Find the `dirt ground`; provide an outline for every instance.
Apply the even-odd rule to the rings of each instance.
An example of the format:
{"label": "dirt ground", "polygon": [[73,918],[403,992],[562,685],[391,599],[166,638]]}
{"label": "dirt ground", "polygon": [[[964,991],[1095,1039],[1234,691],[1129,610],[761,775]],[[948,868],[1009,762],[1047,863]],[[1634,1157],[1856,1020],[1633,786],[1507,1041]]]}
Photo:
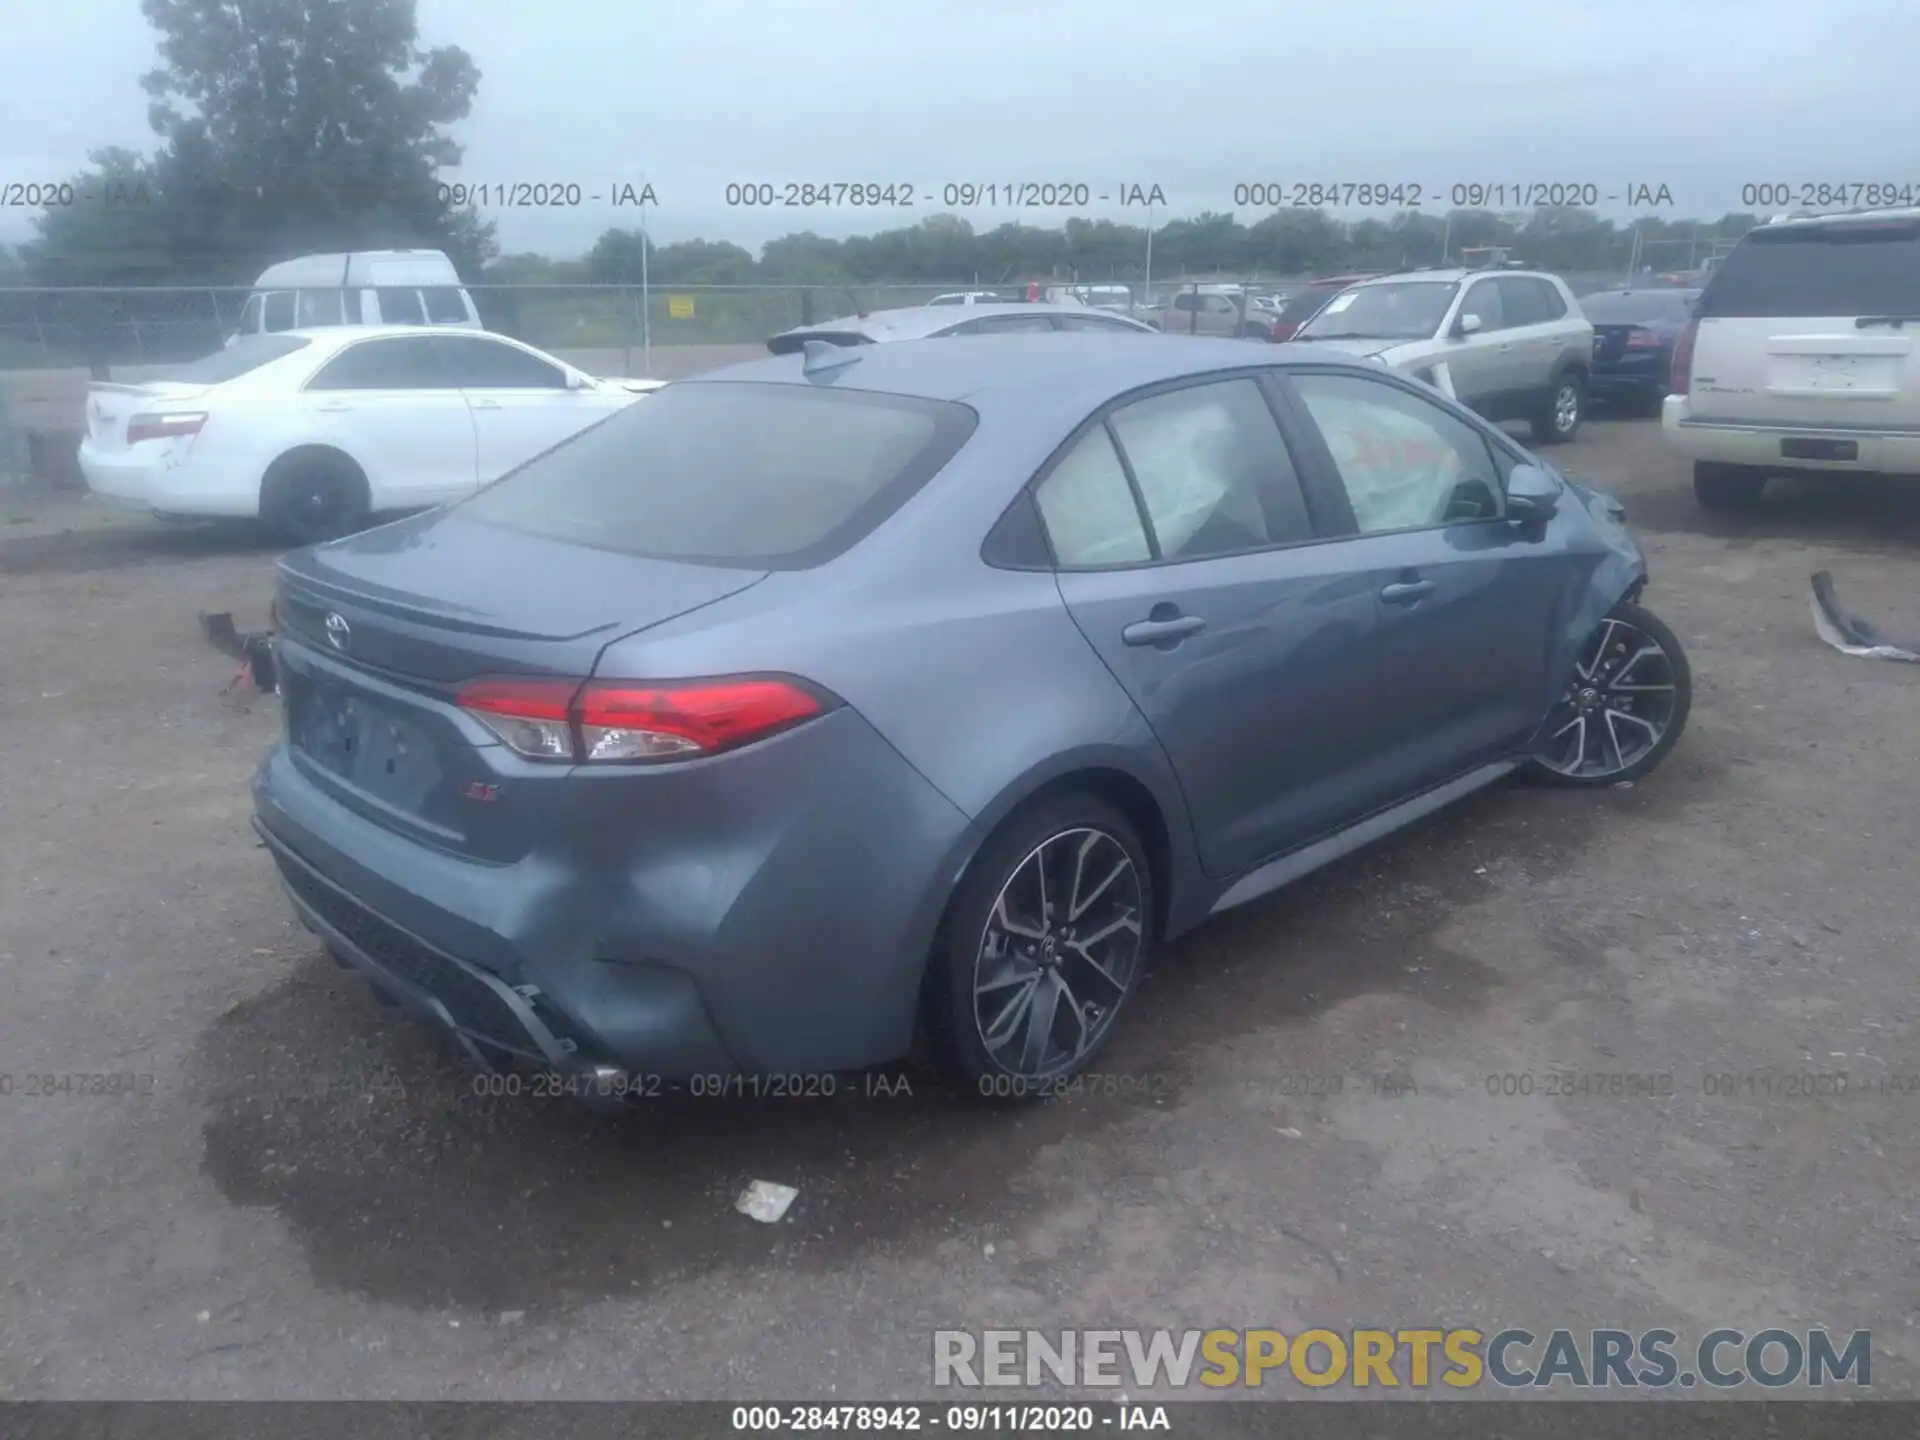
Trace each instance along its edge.
{"label": "dirt ground", "polygon": [[[8,1397],[865,1398],[929,1394],[932,1330],[951,1326],[1554,1326],[1871,1328],[1877,1394],[1914,1395],[1920,1375],[1920,996],[1913,981],[1920,930],[1920,668],[1842,657],[1815,639],[1805,598],[1810,571],[1830,567],[1850,608],[1920,637],[1920,505],[1910,493],[1793,492],[1750,520],[1704,518],[1653,423],[1595,421],[1560,461],[1622,496],[1651,556],[1649,601],[1683,637],[1698,680],[1692,728],[1662,770],[1634,788],[1590,794],[1498,788],[1184,940],[1166,954],[1104,1067],[1136,1085],[1020,1113],[982,1113],[934,1092],[813,1102],[666,1101],[610,1121],[553,1100],[488,1100],[432,1037],[332,966],[296,925],[246,824],[245,780],[277,725],[271,700],[241,712],[216,694],[229,671],[194,628],[202,608],[261,618],[273,557],[246,534],[83,524],[49,501],[0,515],[0,1120],[0,1392]],[[734,1212],[732,1197],[755,1177],[800,1188],[786,1221],[765,1227]],[[136,1076],[132,1094],[28,1093],[47,1074]],[[1612,1075],[1668,1077],[1661,1094],[1616,1093]],[[1552,1071],[1594,1078],[1573,1095],[1548,1096]]]}

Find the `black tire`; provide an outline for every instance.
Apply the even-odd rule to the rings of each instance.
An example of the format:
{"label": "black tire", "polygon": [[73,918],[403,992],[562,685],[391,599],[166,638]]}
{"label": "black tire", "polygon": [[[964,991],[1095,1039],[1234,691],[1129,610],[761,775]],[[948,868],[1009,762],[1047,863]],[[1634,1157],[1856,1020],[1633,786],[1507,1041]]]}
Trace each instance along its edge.
{"label": "black tire", "polygon": [[1575,437],[1585,416],[1586,396],[1584,377],[1577,371],[1565,370],[1555,376],[1539,411],[1530,417],[1531,437],[1534,443],[1541,446],[1571,442]]}
{"label": "black tire", "polygon": [[[1578,669],[1568,691],[1541,728],[1538,753],[1528,759],[1521,771],[1523,778],[1538,783],[1564,787],[1596,788],[1636,781],[1660,765],[1685,731],[1691,708],[1691,670],[1683,647],[1666,622],[1637,603],[1622,601],[1609,614],[1576,657],[1580,665],[1608,660],[1606,652],[1632,643],[1631,636],[1621,636],[1618,626],[1626,626],[1657,646],[1662,657],[1633,663],[1636,657],[1623,648],[1610,673],[1597,664],[1599,686],[1582,686]],[[1671,685],[1671,707],[1654,742],[1623,765],[1590,773],[1572,773],[1564,762],[1566,752],[1554,742],[1562,719],[1580,709],[1576,695],[1597,689],[1603,694],[1631,676],[1636,689],[1625,694],[1629,712],[1644,701],[1661,698],[1657,685]],[[1643,709],[1639,725],[1648,724],[1654,713]],[[1616,735],[1615,755],[1625,759]]]}
{"label": "black tire", "polygon": [[1702,508],[1715,511],[1731,511],[1750,510],[1758,505],[1768,476],[1764,471],[1751,467],[1711,462],[1697,462],[1694,466],[1694,488],[1697,500]]}
{"label": "black tire", "polygon": [[[931,958],[925,994],[927,1029],[935,1064],[947,1081],[986,1104],[1033,1101],[1056,1093],[1098,1057],[1151,958],[1154,939],[1154,877],[1135,827],[1118,809],[1096,796],[1076,793],[1052,797],[1015,812],[985,844],[949,903]],[[1132,942],[1130,959],[1109,942],[1093,957],[1092,943],[1061,916],[1058,898],[1043,957],[990,953],[1000,940],[1021,944],[995,924],[996,910],[1023,925],[1036,893],[1027,882],[1036,856],[1057,870],[1062,858],[1102,870],[1110,860],[1116,877],[1095,891],[1098,914],[1083,899],[1082,912],[1100,930],[1120,924],[1112,939]],[[1040,1033],[1041,1063],[1023,1067],[987,1038],[1009,1014],[1027,1043]],[[977,1009],[976,976],[998,961],[1002,975],[1020,974],[986,992],[985,1010]],[[1051,1027],[1017,1023],[1035,1015],[1045,988],[1051,986]],[[1021,990],[1031,982],[1035,989],[1021,1012]],[[1081,1022],[1075,1027],[1060,1024],[1069,1014]],[[1083,851],[1083,835],[1100,837]],[[1130,874],[1117,875],[1123,857]],[[982,1017],[1000,1005],[992,1022]],[[1126,930],[1128,913],[1138,931]]]}
{"label": "black tire", "polygon": [[262,481],[261,520],[277,538],[296,547],[342,537],[366,527],[369,519],[369,495],[365,478],[351,461],[342,455],[316,451],[292,454],[276,461]]}

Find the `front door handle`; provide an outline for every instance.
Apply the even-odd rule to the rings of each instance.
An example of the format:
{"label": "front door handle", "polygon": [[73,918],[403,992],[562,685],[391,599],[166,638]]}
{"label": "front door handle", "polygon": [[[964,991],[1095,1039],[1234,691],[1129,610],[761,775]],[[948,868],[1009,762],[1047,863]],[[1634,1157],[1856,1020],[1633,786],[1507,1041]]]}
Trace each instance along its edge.
{"label": "front door handle", "polygon": [[1125,627],[1122,632],[1123,642],[1129,646],[1169,646],[1203,630],[1206,624],[1204,617],[1188,615],[1177,615],[1169,618],[1151,619],[1135,622]]}
{"label": "front door handle", "polygon": [[1400,581],[1387,585],[1379,593],[1379,599],[1390,604],[1411,604],[1432,593],[1436,587],[1435,582],[1429,580]]}
{"label": "front door handle", "polygon": [[485,398],[470,398],[470,407],[477,409],[497,410],[503,408],[498,401]]}
{"label": "front door handle", "polygon": [[332,413],[349,411],[352,407],[344,401],[327,401],[317,403],[314,408],[319,411]]}

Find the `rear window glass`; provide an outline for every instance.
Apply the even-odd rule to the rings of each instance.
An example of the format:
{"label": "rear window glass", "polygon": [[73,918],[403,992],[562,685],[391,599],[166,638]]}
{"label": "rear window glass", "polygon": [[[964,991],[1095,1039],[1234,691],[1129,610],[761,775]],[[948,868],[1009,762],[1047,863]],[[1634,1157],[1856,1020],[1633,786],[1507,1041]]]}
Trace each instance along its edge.
{"label": "rear window glass", "polygon": [[1653,321],[1683,321],[1691,314],[1692,296],[1684,291],[1645,291],[1589,295],[1581,300],[1582,311],[1595,324],[1635,324]]}
{"label": "rear window glass", "polygon": [[230,346],[198,360],[181,365],[168,367],[164,378],[169,380],[212,385],[235,379],[308,346],[311,342],[304,338],[285,335],[254,335],[243,337]]}
{"label": "rear window glass", "polygon": [[437,324],[460,324],[468,318],[463,292],[457,287],[427,287],[420,291],[428,321]]}
{"label": "rear window glass", "polygon": [[978,422],[972,410],[954,403],[805,386],[735,382],[697,382],[666,387],[526,464],[459,506],[462,515],[546,537],[650,558],[780,569],[804,568],[830,559],[869,532],[932,477],[962,447]]}
{"label": "rear window glass", "polygon": [[1698,313],[1709,317],[1836,317],[1895,314],[1920,315],[1920,221],[1865,221],[1765,228],[1752,232],[1723,260],[1702,296]]}

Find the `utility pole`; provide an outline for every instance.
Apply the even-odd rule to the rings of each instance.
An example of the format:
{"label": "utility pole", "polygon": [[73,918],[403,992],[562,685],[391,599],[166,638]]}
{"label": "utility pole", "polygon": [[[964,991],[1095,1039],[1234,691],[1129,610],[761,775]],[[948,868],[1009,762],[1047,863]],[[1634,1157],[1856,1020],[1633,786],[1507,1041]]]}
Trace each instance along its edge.
{"label": "utility pole", "polygon": [[[640,206],[642,315],[643,373],[651,379],[650,336],[650,291],[648,273],[648,251],[650,246],[646,224],[646,205],[643,197]],[[647,178],[642,174],[642,197],[647,192]]]}

